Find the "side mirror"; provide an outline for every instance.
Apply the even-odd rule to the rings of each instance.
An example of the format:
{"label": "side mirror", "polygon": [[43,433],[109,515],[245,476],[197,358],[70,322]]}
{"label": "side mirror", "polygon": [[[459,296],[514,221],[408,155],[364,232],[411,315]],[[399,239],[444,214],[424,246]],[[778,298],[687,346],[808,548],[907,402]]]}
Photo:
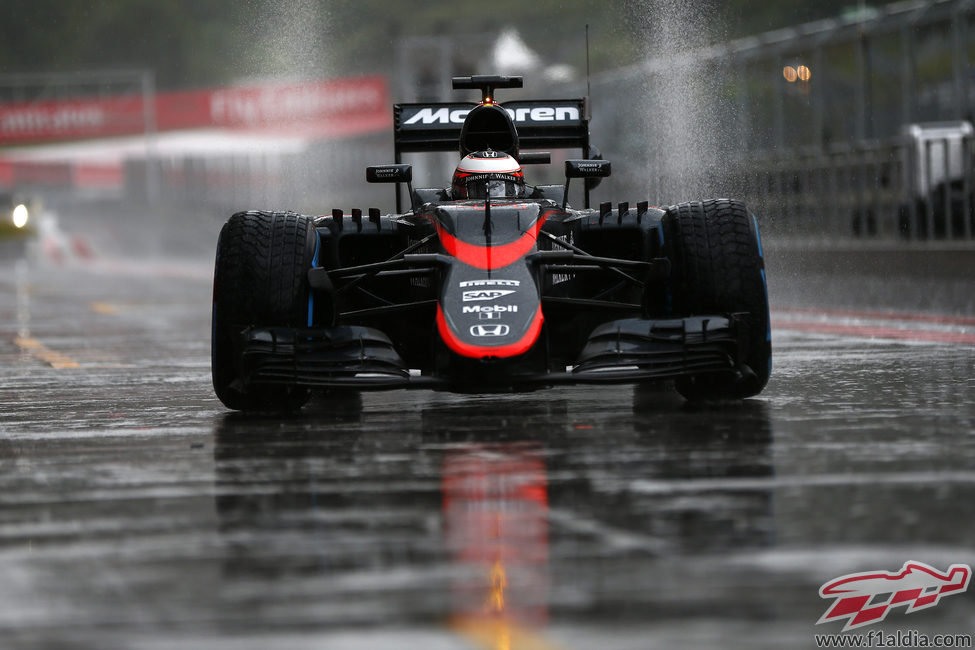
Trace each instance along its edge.
{"label": "side mirror", "polygon": [[408,164],[388,164],[390,165],[368,166],[366,169],[366,179],[368,183],[398,183],[403,182],[410,183],[412,180],[412,166]]}
{"label": "side mirror", "polygon": [[[366,169],[366,179],[368,183],[406,183],[408,192],[410,197],[411,208],[415,214],[417,208],[412,186],[412,166],[408,164],[387,164],[389,165],[369,166]],[[397,206],[399,206],[399,185],[396,185]]]}
{"label": "side mirror", "polygon": [[[601,182],[602,178],[598,177],[585,178],[585,189],[587,193],[590,192],[597,187]],[[592,160],[602,160],[603,158],[601,151],[594,145],[590,144],[587,159]]]}
{"label": "side mirror", "polygon": [[[573,178],[585,178],[587,183],[592,179],[599,179],[610,176],[611,172],[611,165],[610,161],[602,160],[567,160],[565,163],[565,171],[566,181],[564,191],[562,209],[566,209],[569,190],[569,181]],[[586,203],[588,208],[588,190],[586,196]]]}
{"label": "side mirror", "polygon": [[572,178],[601,178],[611,176],[611,162],[606,160],[567,160],[565,163],[565,175],[567,179]]}

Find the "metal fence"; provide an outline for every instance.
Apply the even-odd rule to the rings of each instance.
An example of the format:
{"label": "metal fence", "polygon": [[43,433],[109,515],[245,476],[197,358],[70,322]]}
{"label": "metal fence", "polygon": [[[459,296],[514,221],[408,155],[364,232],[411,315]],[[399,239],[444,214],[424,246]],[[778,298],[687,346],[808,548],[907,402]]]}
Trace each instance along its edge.
{"label": "metal fence", "polygon": [[[835,20],[825,20],[693,51],[675,51],[592,79],[593,139],[618,164],[603,193],[618,196],[647,198],[659,204],[717,195],[742,197],[763,217],[767,231],[779,236],[808,238],[935,239],[973,240],[972,111],[975,101],[972,79],[975,44],[967,41],[975,16],[973,0],[902,1]],[[955,121],[949,136],[919,137],[917,129],[927,132],[947,120]]]}
{"label": "metal fence", "polygon": [[[791,152],[781,156],[757,156],[717,183],[734,191],[764,217],[767,231],[774,235],[810,239],[862,238],[891,240],[972,239],[975,226],[972,190],[973,166],[971,134],[960,138],[928,139],[920,142],[911,136]],[[953,151],[958,154],[951,165],[948,160]]]}

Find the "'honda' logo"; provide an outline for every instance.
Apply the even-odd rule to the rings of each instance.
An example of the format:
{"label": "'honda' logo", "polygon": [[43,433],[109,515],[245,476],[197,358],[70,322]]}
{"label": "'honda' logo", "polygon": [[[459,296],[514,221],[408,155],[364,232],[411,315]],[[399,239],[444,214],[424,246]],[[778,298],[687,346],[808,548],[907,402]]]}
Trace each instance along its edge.
{"label": "'honda' logo", "polygon": [[495,325],[476,325],[471,327],[470,330],[471,335],[475,337],[499,337],[506,336],[510,331],[509,326],[504,324],[497,324]]}

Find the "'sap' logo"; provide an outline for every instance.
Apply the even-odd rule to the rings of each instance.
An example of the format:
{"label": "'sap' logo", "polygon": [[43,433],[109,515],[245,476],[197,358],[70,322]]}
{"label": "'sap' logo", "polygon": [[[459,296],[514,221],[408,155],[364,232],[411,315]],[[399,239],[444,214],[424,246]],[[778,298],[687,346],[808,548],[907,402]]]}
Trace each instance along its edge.
{"label": "'sap' logo", "polygon": [[907,606],[906,614],[937,605],[942,596],[958,594],[966,592],[971,576],[970,565],[952,564],[944,574],[922,562],[910,561],[905,563],[899,572],[874,571],[845,575],[823,584],[818,593],[824,599],[837,598],[816,624],[847,619],[843,631],[879,622],[885,618],[892,607]]}
{"label": "'sap' logo", "polygon": [[515,290],[503,289],[483,289],[479,290],[463,291],[462,298],[462,302],[479,301],[486,301],[493,300],[515,293]]}

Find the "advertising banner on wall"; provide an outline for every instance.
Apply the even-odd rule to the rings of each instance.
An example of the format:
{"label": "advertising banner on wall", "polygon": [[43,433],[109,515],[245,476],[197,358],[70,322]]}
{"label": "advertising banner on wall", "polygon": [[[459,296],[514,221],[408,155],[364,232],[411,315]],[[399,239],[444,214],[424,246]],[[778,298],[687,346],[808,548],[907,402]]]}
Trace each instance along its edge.
{"label": "advertising banner on wall", "polygon": [[324,138],[349,137],[388,129],[391,124],[390,101],[385,78],[374,76],[292,83],[274,82],[155,94],[153,106],[146,106],[142,95],[83,98],[0,104],[0,146],[142,134],[148,132],[211,128],[293,134]]}

